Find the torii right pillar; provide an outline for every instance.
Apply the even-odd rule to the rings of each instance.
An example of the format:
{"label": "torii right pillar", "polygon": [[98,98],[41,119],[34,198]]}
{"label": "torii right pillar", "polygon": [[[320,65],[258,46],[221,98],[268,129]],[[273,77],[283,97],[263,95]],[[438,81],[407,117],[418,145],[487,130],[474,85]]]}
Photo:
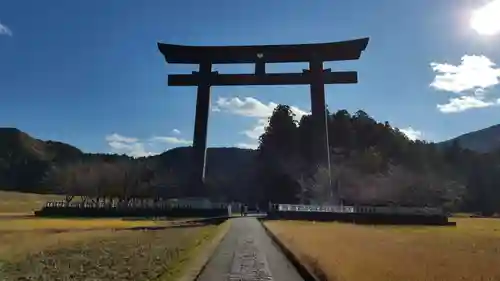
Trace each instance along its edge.
{"label": "torii right pillar", "polygon": [[331,181],[330,152],[328,134],[328,127],[325,97],[325,88],[324,72],[330,72],[330,70],[323,70],[323,61],[315,58],[309,62],[309,72],[311,79],[310,89],[311,101],[311,113],[313,130],[312,145],[313,160],[317,167],[323,166],[328,169],[329,175],[329,185],[331,188]]}

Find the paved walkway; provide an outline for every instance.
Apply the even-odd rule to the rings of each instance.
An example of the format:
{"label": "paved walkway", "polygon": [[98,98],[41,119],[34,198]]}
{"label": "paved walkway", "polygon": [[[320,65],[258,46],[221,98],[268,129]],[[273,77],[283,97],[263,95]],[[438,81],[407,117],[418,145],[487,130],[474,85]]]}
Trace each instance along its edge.
{"label": "paved walkway", "polygon": [[291,263],[286,258],[280,250],[274,244],[261,225],[255,217],[232,218],[230,229],[217,248],[214,254],[197,281],[264,281],[296,281],[303,280]]}

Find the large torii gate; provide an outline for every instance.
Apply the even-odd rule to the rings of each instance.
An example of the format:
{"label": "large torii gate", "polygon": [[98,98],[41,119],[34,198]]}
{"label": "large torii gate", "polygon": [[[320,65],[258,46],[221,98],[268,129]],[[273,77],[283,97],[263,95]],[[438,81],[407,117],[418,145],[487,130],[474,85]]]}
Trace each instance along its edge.
{"label": "large torii gate", "polygon": [[[358,60],[368,44],[369,38],[329,43],[285,45],[222,46],[188,46],[158,43],[158,48],[164,56],[167,63],[176,64],[199,64],[199,71],[194,71],[190,74],[172,74],[168,76],[168,86],[197,86],[197,95],[195,124],[193,142],[193,165],[193,184],[190,195],[197,195],[204,183],[205,175],[207,128],[210,104],[210,86],[262,85],[310,85],[311,93],[311,107],[315,139],[313,150],[316,161],[325,163],[330,167],[324,84],[338,84],[357,83],[357,72],[353,71],[332,72],[331,69],[323,69],[323,62],[330,61]],[[296,73],[266,73],[265,67],[267,63],[286,63],[288,62],[309,62],[309,69]],[[220,74],[216,71],[212,71],[212,64],[255,64],[255,74]]]}

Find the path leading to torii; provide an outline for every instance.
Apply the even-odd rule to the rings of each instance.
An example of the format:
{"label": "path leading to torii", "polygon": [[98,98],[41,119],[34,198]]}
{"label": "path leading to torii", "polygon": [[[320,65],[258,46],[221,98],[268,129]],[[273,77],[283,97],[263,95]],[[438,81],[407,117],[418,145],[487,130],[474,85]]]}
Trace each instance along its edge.
{"label": "path leading to torii", "polygon": [[272,241],[263,228],[259,221],[254,217],[232,218],[230,229],[218,246],[210,260],[198,279],[198,281],[259,281],[263,280],[270,281],[296,281],[303,280],[294,267]]}

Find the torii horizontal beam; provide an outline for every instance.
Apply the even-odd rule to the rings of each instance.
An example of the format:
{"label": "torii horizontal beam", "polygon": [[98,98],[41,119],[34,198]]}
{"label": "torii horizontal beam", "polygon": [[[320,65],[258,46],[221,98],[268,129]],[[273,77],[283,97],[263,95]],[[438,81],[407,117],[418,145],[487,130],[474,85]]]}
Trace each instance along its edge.
{"label": "torii horizontal beam", "polygon": [[[212,72],[212,76],[207,74],[208,78],[200,75],[199,73],[187,74],[181,74],[169,75],[168,80],[168,86],[198,86],[202,81],[212,86],[225,86],[248,85],[310,85],[315,78],[309,72],[303,73],[275,73],[259,75],[251,74],[219,74],[216,72]],[[322,82],[325,84],[350,84],[358,82],[357,76],[357,72],[353,71],[339,72],[328,72],[323,72]]]}

